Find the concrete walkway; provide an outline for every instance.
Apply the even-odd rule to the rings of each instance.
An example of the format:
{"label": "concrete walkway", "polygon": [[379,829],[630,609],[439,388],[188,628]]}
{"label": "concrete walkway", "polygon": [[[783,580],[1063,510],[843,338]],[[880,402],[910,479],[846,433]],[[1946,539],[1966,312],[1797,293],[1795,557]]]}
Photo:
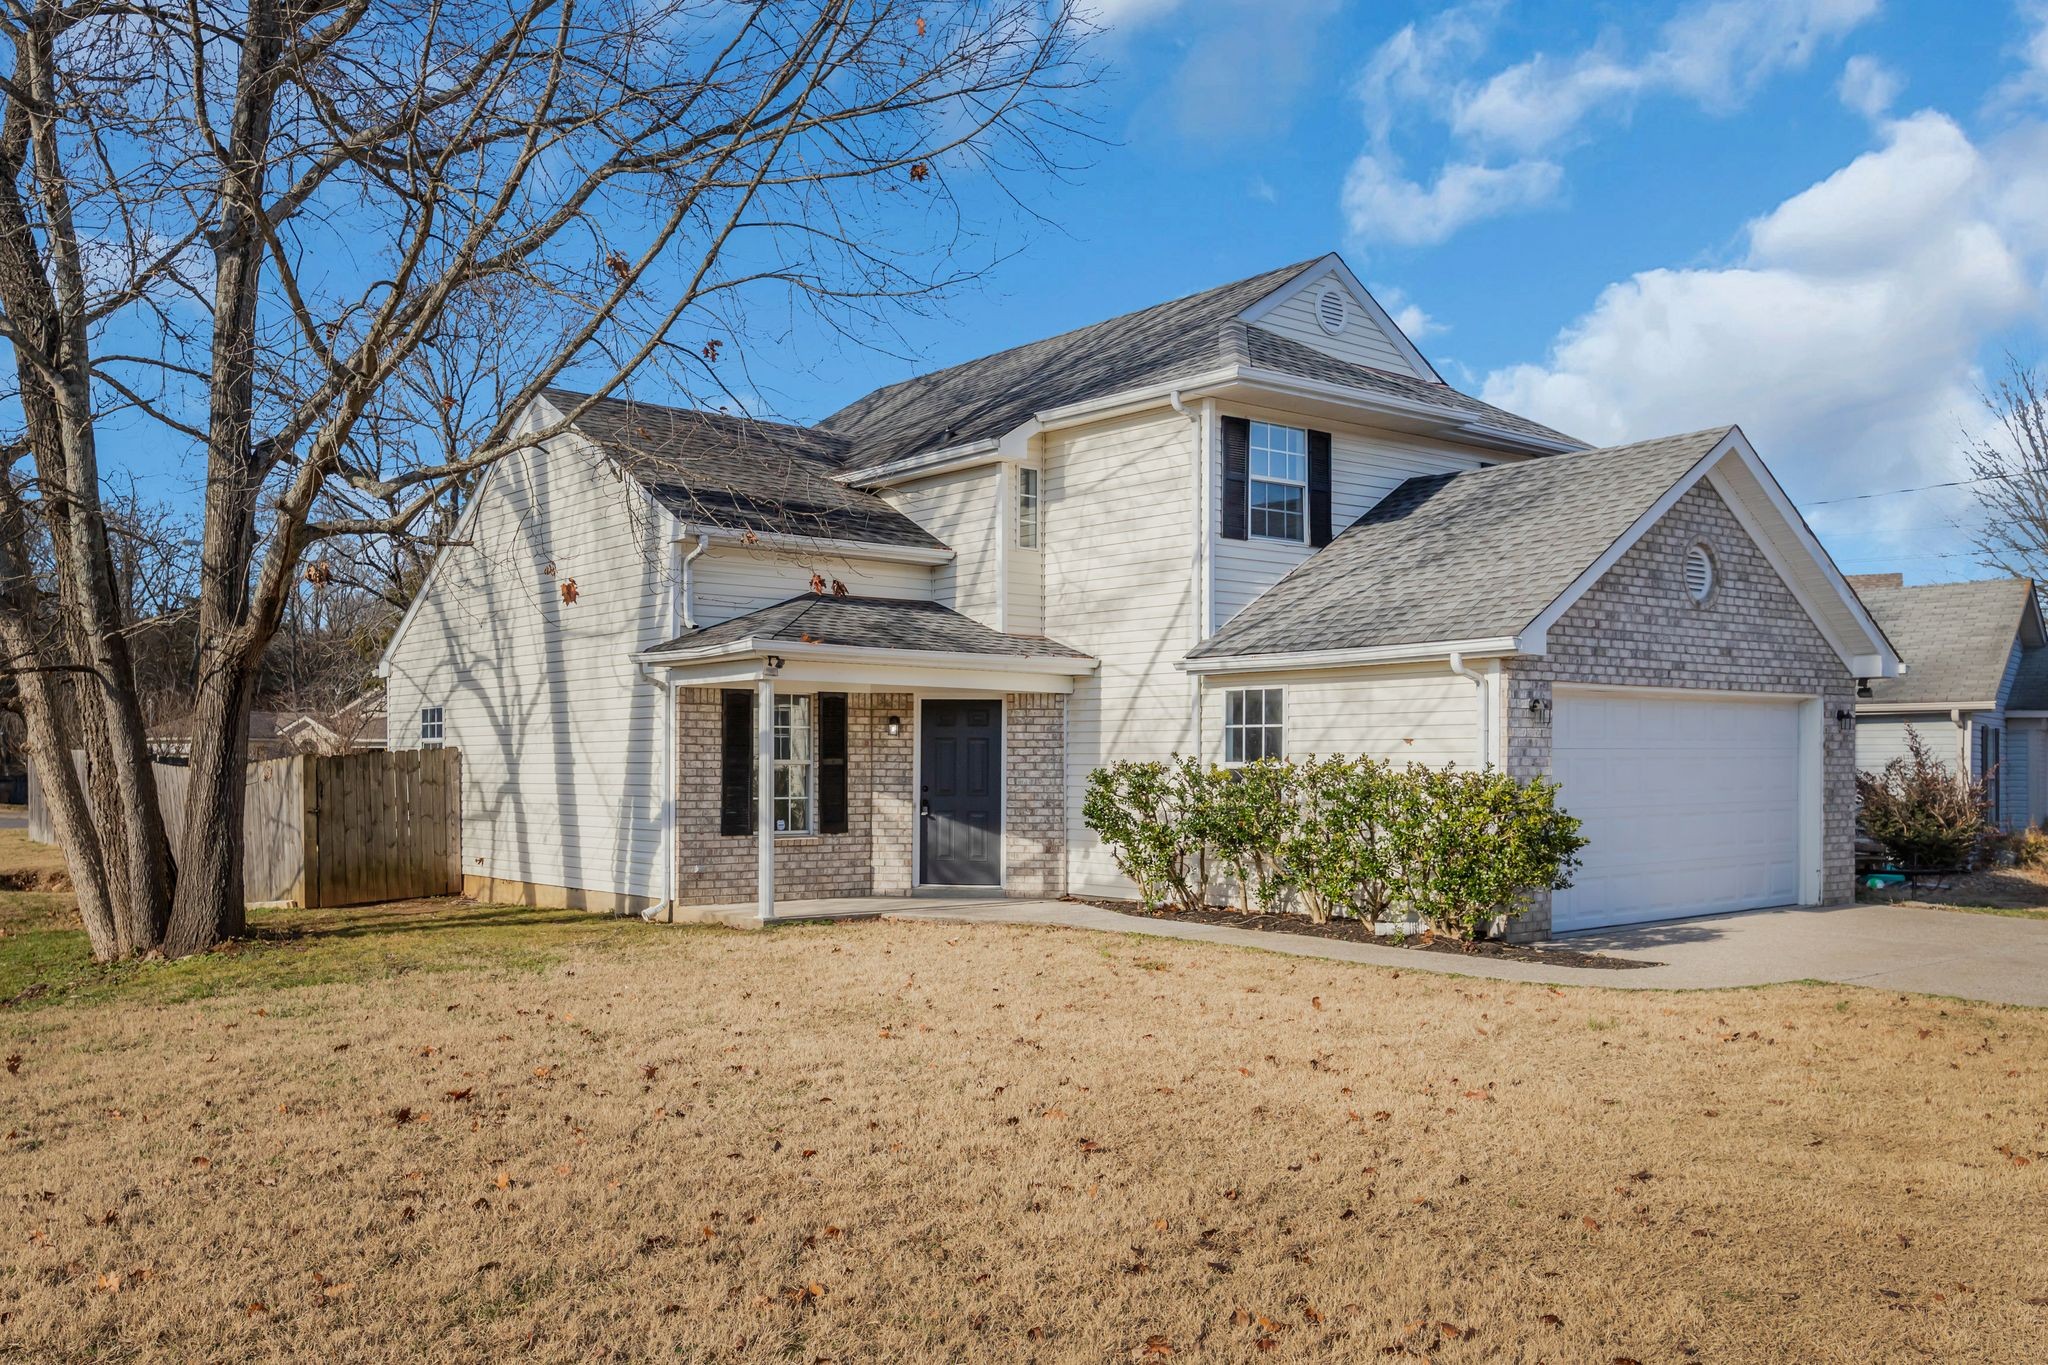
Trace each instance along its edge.
{"label": "concrete walkway", "polygon": [[779,918],[881,917],[951,923],[1041,925],[1204,941],[1290,954],[1493,979],[1631,989],[1717,989],[1809,980],[1945,995],[1986,1002],[2048,1007],[2048,922],[1909,906],[1869,905],[1771,910],[1571,935],[1546,946],[1643,959],[1662,965],[1621,971],[1452,955],[1133,916],[1071,902],[923,896],[784,903]]}

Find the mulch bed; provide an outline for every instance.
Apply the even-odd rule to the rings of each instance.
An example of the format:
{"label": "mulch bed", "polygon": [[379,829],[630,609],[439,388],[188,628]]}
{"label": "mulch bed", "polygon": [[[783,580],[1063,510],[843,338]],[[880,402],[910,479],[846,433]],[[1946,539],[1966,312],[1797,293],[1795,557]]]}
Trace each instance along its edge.
{"label": "mulch bed", "polygon": [[1542,948],[1491,941],[1467,942],[1442,938],[1428,932],[1399,939],[1377,935],[1368,923],[1355,919],[1335,919],[1319,925],[1298,914],[1248,913],[1212,907],[1192,911],[1170,908],[1148,909],[1136,901],[1070,896],[1063,899],[1138,917],[1161,919],[1370,944],[1382,947],[1572,967],[1607,969],[1633,969],[1664,965],[1659,963],[1555,948]]}

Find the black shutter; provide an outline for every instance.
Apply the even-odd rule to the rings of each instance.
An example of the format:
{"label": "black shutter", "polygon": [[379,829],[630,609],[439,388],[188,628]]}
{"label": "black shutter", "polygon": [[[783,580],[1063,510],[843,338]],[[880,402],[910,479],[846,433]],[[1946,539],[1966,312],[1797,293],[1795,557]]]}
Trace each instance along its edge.
{"label": "black shutter", "polygon": [[1310,429],[1307,434],[1309,500],[1309,543],[1316,547],[1328,546],[1332,538],[1332,479],[1331,434]]}
{"label": "black shutter", "polygon": [[721,836],[747,835],[754,831],[755,804],[753,800],[754,744],[754,698],[751,691],[733,689],[722,691],[721,786]]}
{"label": "black shutter", "polygon": [[1225,538],[1242,540],[1248,538],[1249,436],[1249,419],[1225,416],[1221,420],[1223,475],[1223,490],[1220,533]]}
{"label": "black shutter", "polygon": [[819,833],[840,835],[848,830],[848,699],[846,694],[823,693],[818,696],[819,735],[818,802]]}

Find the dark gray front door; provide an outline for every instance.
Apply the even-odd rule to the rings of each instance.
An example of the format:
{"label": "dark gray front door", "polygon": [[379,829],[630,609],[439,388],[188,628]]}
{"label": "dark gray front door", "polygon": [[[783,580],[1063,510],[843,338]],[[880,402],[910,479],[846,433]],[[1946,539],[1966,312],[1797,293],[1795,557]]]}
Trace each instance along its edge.
{"label": "dark gray front door", "polygon": [[933,885],[999,886],[1002,776],[1001,703],[993,700],[928,700],[923,703],[921,726],[921,798],[922,850],[920,882]]}

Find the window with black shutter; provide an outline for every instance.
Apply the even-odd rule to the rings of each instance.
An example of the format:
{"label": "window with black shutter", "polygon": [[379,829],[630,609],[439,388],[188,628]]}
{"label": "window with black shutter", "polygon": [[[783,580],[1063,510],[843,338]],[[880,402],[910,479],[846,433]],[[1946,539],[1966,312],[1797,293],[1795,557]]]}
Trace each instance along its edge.
{"label": "window with black shutter", "polygon": [[848,697],[844,694],[823,693],[818,695],[818,784],[817,801],[818,829],[821,834],[846,833],[848,828]]}
{"label": "window with black shutter", "polygon": [[722,692],[721,773],[721,835],[734,836],[752,834],[755,825],[754,781],[754,697],[750,690],[730,689]]}
{"label": "window with black shutter", "polygon": [[1223,479],[1223,491],[1219,531],[1224,538],[1244,540],[1248,535],[1250,464],[1250,422],[1246,418],[1224,416],[1221,421]]}

